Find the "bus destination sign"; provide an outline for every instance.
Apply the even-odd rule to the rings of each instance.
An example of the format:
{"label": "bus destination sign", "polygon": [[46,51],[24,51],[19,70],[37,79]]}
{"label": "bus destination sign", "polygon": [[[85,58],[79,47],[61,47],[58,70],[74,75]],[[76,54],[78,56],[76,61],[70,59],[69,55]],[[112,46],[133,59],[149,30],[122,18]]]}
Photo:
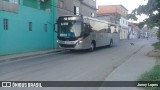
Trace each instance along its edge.
{"label": "bus destination sign", "polygon": [[77,20],[81,20],[81,17],[61,17],[60,20],[65,21],[72,21]]}

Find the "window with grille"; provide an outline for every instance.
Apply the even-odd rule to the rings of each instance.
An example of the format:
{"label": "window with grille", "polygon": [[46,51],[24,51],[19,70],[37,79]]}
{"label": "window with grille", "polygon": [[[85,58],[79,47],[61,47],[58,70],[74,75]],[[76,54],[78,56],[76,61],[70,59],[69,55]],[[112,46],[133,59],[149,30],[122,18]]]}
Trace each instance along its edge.
{"label": "window with grille", "polygon": [[3,20],[4,30],[8,30],[8,19],[5,19]]}

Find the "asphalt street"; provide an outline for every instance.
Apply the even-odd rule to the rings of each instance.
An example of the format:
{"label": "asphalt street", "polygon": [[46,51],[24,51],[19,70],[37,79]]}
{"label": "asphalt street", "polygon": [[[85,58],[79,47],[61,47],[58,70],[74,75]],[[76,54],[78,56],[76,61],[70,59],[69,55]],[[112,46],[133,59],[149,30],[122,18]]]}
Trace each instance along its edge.
{"label": "asphalt street", "polygon": [[[31,58],[26,58],[24,59],[11,62],[0,63],[0,81],[104,81],[106,77],[120,65],[124,63],[126,61],[133,55],[134,55],[138,52],[144,47],[153,43],[156,40],[152,40],[140,39],[138,40],[124,40],[120,41],[117,45],[115,45],[112,47],[102,47],[97,49],[93,52],[81,51],[73,51],[75,52],[66,51],[59,53],[52,53],[45,55],[40,56]],[[85,88],[81,87],[83,88],[32,88],[32,90],[85,90],[98,90],[98,87],[94,88]],[[0,88],[0,90],[14,90],[12,89],[18,90],[22,90],[19,88]],[[135,45],[131,45],[132,41]],[[24,88],[22,89],[28,90],[28,88]]]}

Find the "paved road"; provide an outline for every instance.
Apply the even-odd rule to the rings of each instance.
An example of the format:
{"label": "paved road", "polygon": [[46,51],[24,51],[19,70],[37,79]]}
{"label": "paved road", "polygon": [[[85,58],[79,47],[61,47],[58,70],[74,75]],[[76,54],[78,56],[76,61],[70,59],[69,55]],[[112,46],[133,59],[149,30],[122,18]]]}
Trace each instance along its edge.
{"label": "paved road", "polygon": [[[79,51],[75,52],[70,52],[68,51],[56,54],[50,54],[42,56],[31,58],[21,60],[12,62],[2,63],[0,65],[0,81],[26,81],[24,80],[31,81],[104,81],[107,76],[108,75],[115,69],[120,65],[130,58],[130,57],[138,52],[146,45],[150,44],[154,42],[153,40],[136,40],[132,41],[128,40],[126,41],[122,41],[117,45],[111,48],[107,47],[99,48],[96,51],[92,52]],[[65,90],[69,90],[73,89],[74,90],[78,88],[42,88],[41,89],[42,90],[60,90],[58,89]],[[79,88],[77,89],[80,90],[98,90],[98,86],[97,88]],[[130,45],[130,41],[135,43],[135,45]],[[35,88],[32,90],[40,90],[40,89],[35,89]],[[14,89],[17,90],[22,90],[20,89]],[[2,89],[7,90],[10,88],[6,89]]]}

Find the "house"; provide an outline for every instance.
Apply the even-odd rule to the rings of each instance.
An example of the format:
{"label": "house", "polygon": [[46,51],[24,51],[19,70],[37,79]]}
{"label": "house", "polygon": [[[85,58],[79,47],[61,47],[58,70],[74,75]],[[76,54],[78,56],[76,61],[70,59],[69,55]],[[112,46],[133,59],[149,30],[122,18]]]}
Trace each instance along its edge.
{"label": "house", "polygon": [[128,19],[127,21],[126,16],[128,12],[128,10],[122,5],[102,5],[98,6],[98,13],[97,18],[105,20],[113,23],[121,25],[120,26],[120,31],[119,29],[120,35],[120,39],[127,39],[128,37]]}
{"label": "house", "polygon": [[148,25],[144,25],[144,26],[140,31],[140,38],[145,38],[150,37],[148,38],[155,37],[156,37],[158,32],[158,27],[154,27],[151,29],[146,26]]}
{"label": "house", "polygon": [[53,27],[53,23],[55,23],[56,19],[56,10],[54,6],[56,6],[53,4],[56,4],[56,0],[0,0],[0,55],[4,55],[9,54],[26,52],[44,50],[56,48],[56,35],[54,32]]}
{"label": "house", "polygon": [[140,38],[140,28],[136,25],[130,22],[129,23],[129,30],[128,28],[129,32],[128,30],[129,34],[128,32],[128,38],[131,39],[136,39]]}
{"label": "house", "polygon": [[96,2],[96,0],[58,0],[57,5],[57,17],[58,15],[57,19],[59,16],[68,15],[82,15],[92,17],[96,17],[97,13]]}

